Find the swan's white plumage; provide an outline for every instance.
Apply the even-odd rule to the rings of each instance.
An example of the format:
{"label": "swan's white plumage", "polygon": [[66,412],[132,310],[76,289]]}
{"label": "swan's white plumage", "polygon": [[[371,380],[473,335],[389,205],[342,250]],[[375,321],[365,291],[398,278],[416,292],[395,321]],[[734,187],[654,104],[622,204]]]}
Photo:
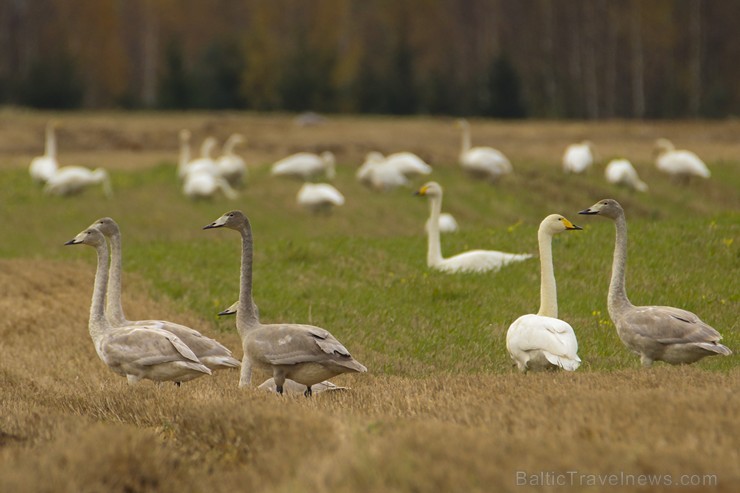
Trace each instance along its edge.
{"label": "swan's white plumage", "polygon": [[498,150],[491,147],[480,146],[476,147],[471,146],[470,126],[466,120],[462,119],[457,122],[462,129],[462,144],[459,159],[460,166],[467,172],[473,176],[494,182],[504,175],[511,173],[513,169],[510,162],[503,153]]}
{"label": "swan's white plumage", "polygon": [[208,173],[219,178],[221,176],[216,161],[213,157],[213,153],[217,145],[217,140],[213,137],[208,137],[201,143],[201,154],[200,158],[190,161],[181,168],[179,172],[179,177],[184,180],[186,180],[188,175],[200,173]]}
{"label": "swan's white plumage", "polygon": [[[440,214],[438,222],[439,228],[440,233],[452,233],[458,231],[458,224],[456,220],[452,214],[444,212]],[[429,223],[431,219],[428,219],[425,225],[425,231],[429,232]]]}
{"label": "swan's white plumage", "polygon": [[93,228],[80,232],[73,240],[67,241],[67,245],[83,244],[94,247],[97,253],[98,261],[93,291],[88,327],[96,352],[101,359],[112,371],[127,378],[130,385],[142,380],[185,382],[201,376],[211,374],[210,369],[202,364],[192,350],[175,335],[162,329],[155,325],[138,325],[113,327],[107,319],[105,313],[105,299],[108,276],[108,250],[105,238],[101,232]]}
{"label": "swan's white plumage", "polygon": [[384,158],[385,164],[395,168],[406,177],[411,177],[421,175],[429,175],[432,171],[432,167],[414,153],[408,152],[399,152],[388,155]]}
{"label": "swan's white plumage", "polygon": [[237,192],[233,189],[227,181],[219,175],[207,170],[202,170],[197,172],[189,172],[184,175],[183,190],[184,195],[192,199],[207,199],[213,197],[220,191],[229,199],[236,199],[238,196]]}
{"label": "swan's white plumage", "polygon": [[636,170],[629,160],[625,159],[612,159],[607,165],[605,169],[605,177],[608,182],[617,185],[624,186],[631,189],[643,192],[647,192],[648,186],[639,177]]}
{"label": "swan's white plumage", "polygon": [[382,192],[387,192],[402,186],[409,186],[409,180],[399,167],[388,163],[383,155],[378,152],[371,152],[367,154],[364,164],[356,171],[356,178],[363,184],[372,189]]}
{"label": "swan's white plumage", "polygon": [[692,176],[697,176],[703,178],[708,178],[712,175],[705,163],[693,152],[686,150],[676,150],[674,145],[669,139],[658,139],[656,142],[657,157],[655,162],[657,169],[672,176],[687,179]]}
{"label": "swan's white plumage", "polygon": [[582,229],[556,213],[548,216],[542,221],[538,230],[538,240],[540,252],[541,283],[540,292],[540,309],[538,313],[523,315],[511,324],[507,332],[506,343],[508,352],[520,371],[560,368],[570,371],[577,370],[581,361],[577,354],[578,344],[573,328],[566,322],[558,319],[557,293],[552,254],[552,236],[564,231]]}
{"label": "swan's white plumage", "polygon": [[232,134],[225,143],[222,150],[222,154],[217,161],[217,169],[219,174],[233,186],[237,186],[243,183],[247,173],[247,169],[246,164],[243,158],[234,152],[234,146],[245,142],[244,137],[239,134]]}
{"label": "swan's white plumage", "polygon": [[44,155],[33,158],[29,167],[29,172],[33,180],[39,183],[45,183],[49,178],[55,174],[59,167],[56,150],[55,122],[49,122],[46,127],[45,146],[45,150]]}
{"label": "swan's white plumage", "polygon": [[112,189],[109,176],[106,170],[102,168],[98,168],[93,170],[82,166],[66,166],[58,169],[52,176],[48,178],[44,187],[44,192],[48,194],[64,196],[76,194],[91,186],[99,184],[102,185],[103,192],[108,197],[112,195]]}
{"label": "swan's white plumage", "polygon": [[439,217],[441,212],[442,198],[442,188],[437,182],[429,182],[420,188],[417,194],[428,197],[430,202],[430,218],[428,222],[428,241],[427,264],[430,268],[448,273],[465,272],[481,272],[497,270],[508,264],[525,260],[533,256],[529,254],[518,254],[489,250],[474,250],[466,252],[447,258],[442,258],[439,227]]}
{"label": "swan's white plumage", "polygon": [[580,143],[570,144],[566,149],[563,155],[562,163],[564,171],[567,173],[583,173],[590,169],[594,160],[592,150],[592,143],[587,140]]}
{"label": "swan's white plumage", "polygon": [[272,176],[283,176],[296,177],[305,180],[310,180],[323,174],[329,179],[333,179],[335,175],[335,158],[332,152],[326,151],[319,155],[307,152],[302,152],[291,155],[276,162],[272,165],[271,172]]}
{"label": "swan's white plumage", "polygon": [[314,212],[329,211],[334,207],[343,205],[345,201],[344,196],[332,185],[325,183],[310,183],[306,182],[302,186],[297,194],[296,200],[299,205]]}

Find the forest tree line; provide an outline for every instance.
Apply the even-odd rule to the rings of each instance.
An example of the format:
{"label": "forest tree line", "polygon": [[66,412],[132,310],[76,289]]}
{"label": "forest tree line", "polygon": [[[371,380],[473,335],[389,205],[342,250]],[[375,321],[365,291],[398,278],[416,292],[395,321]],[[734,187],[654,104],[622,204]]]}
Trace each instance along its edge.
{"label": "forest tree line", "polygon": [[496,117],[615,118],[723,117],[740,113],[740,46],[737,25],[740,14],[740,2],[703,0],[113,0],[5,0],[0,3],[0,103],[45,108],[89,108],[238,109],[362,113],[474,115]]}

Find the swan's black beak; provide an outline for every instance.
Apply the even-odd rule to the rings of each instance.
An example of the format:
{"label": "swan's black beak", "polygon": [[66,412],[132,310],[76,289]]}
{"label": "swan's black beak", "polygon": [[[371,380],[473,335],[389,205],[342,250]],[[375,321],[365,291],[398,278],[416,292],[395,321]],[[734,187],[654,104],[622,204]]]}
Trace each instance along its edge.
{"label": "swan's black beak", "polygon": [[70,245],[74,245],[79,243],[75,241],[75,238],[64,243],[65,246]]}
{"label": "swan's black beak", "polygon": [[214,222],[210,224],[205,226],[202,228],[203,230],[217,228],[224,226],[222,225],[217,224]]}
{"label": "swan's black beak", "polygon": [[580,213],[577,214],[588,215],[594,215],[598,214],[598,211],[595,211],[590,208],[578,212]]}
{"label": "swan's black beak", "polygon": [[577,225],[571,223],[572,227],[566,229],[571,230],[583,230],[583,228]]}
{"label": "swan's black beak", "polygon": [[219,316],[226,316],[233,315],[237,312],[226,309],[216,314]]}

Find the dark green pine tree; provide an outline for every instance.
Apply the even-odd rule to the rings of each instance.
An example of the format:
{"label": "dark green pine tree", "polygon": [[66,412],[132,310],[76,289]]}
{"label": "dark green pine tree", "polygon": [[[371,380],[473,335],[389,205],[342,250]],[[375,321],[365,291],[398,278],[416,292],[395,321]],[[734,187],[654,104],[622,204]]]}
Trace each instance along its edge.
{"label": "dark green pine tree", "polygon": [[525,118],[526,110],[522,99],[520,78],[514,66],[506,55],[502,54],[496,57],[492,63],[489,71],[488,84],[488,101],[483,106],[483,115],[499,118]]}

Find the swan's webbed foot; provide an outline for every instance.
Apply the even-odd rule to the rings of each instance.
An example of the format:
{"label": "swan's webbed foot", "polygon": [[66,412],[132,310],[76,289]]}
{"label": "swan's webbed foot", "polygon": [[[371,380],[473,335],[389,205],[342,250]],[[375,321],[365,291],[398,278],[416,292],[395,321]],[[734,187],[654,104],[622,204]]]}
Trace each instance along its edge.
{"label": "swan's webbed foot", "polygon": [[312,391],[311,386],[307,386],[307,388],[305,392],[304,391],[304,396],[308,398],[309,397],[312,395]]}

